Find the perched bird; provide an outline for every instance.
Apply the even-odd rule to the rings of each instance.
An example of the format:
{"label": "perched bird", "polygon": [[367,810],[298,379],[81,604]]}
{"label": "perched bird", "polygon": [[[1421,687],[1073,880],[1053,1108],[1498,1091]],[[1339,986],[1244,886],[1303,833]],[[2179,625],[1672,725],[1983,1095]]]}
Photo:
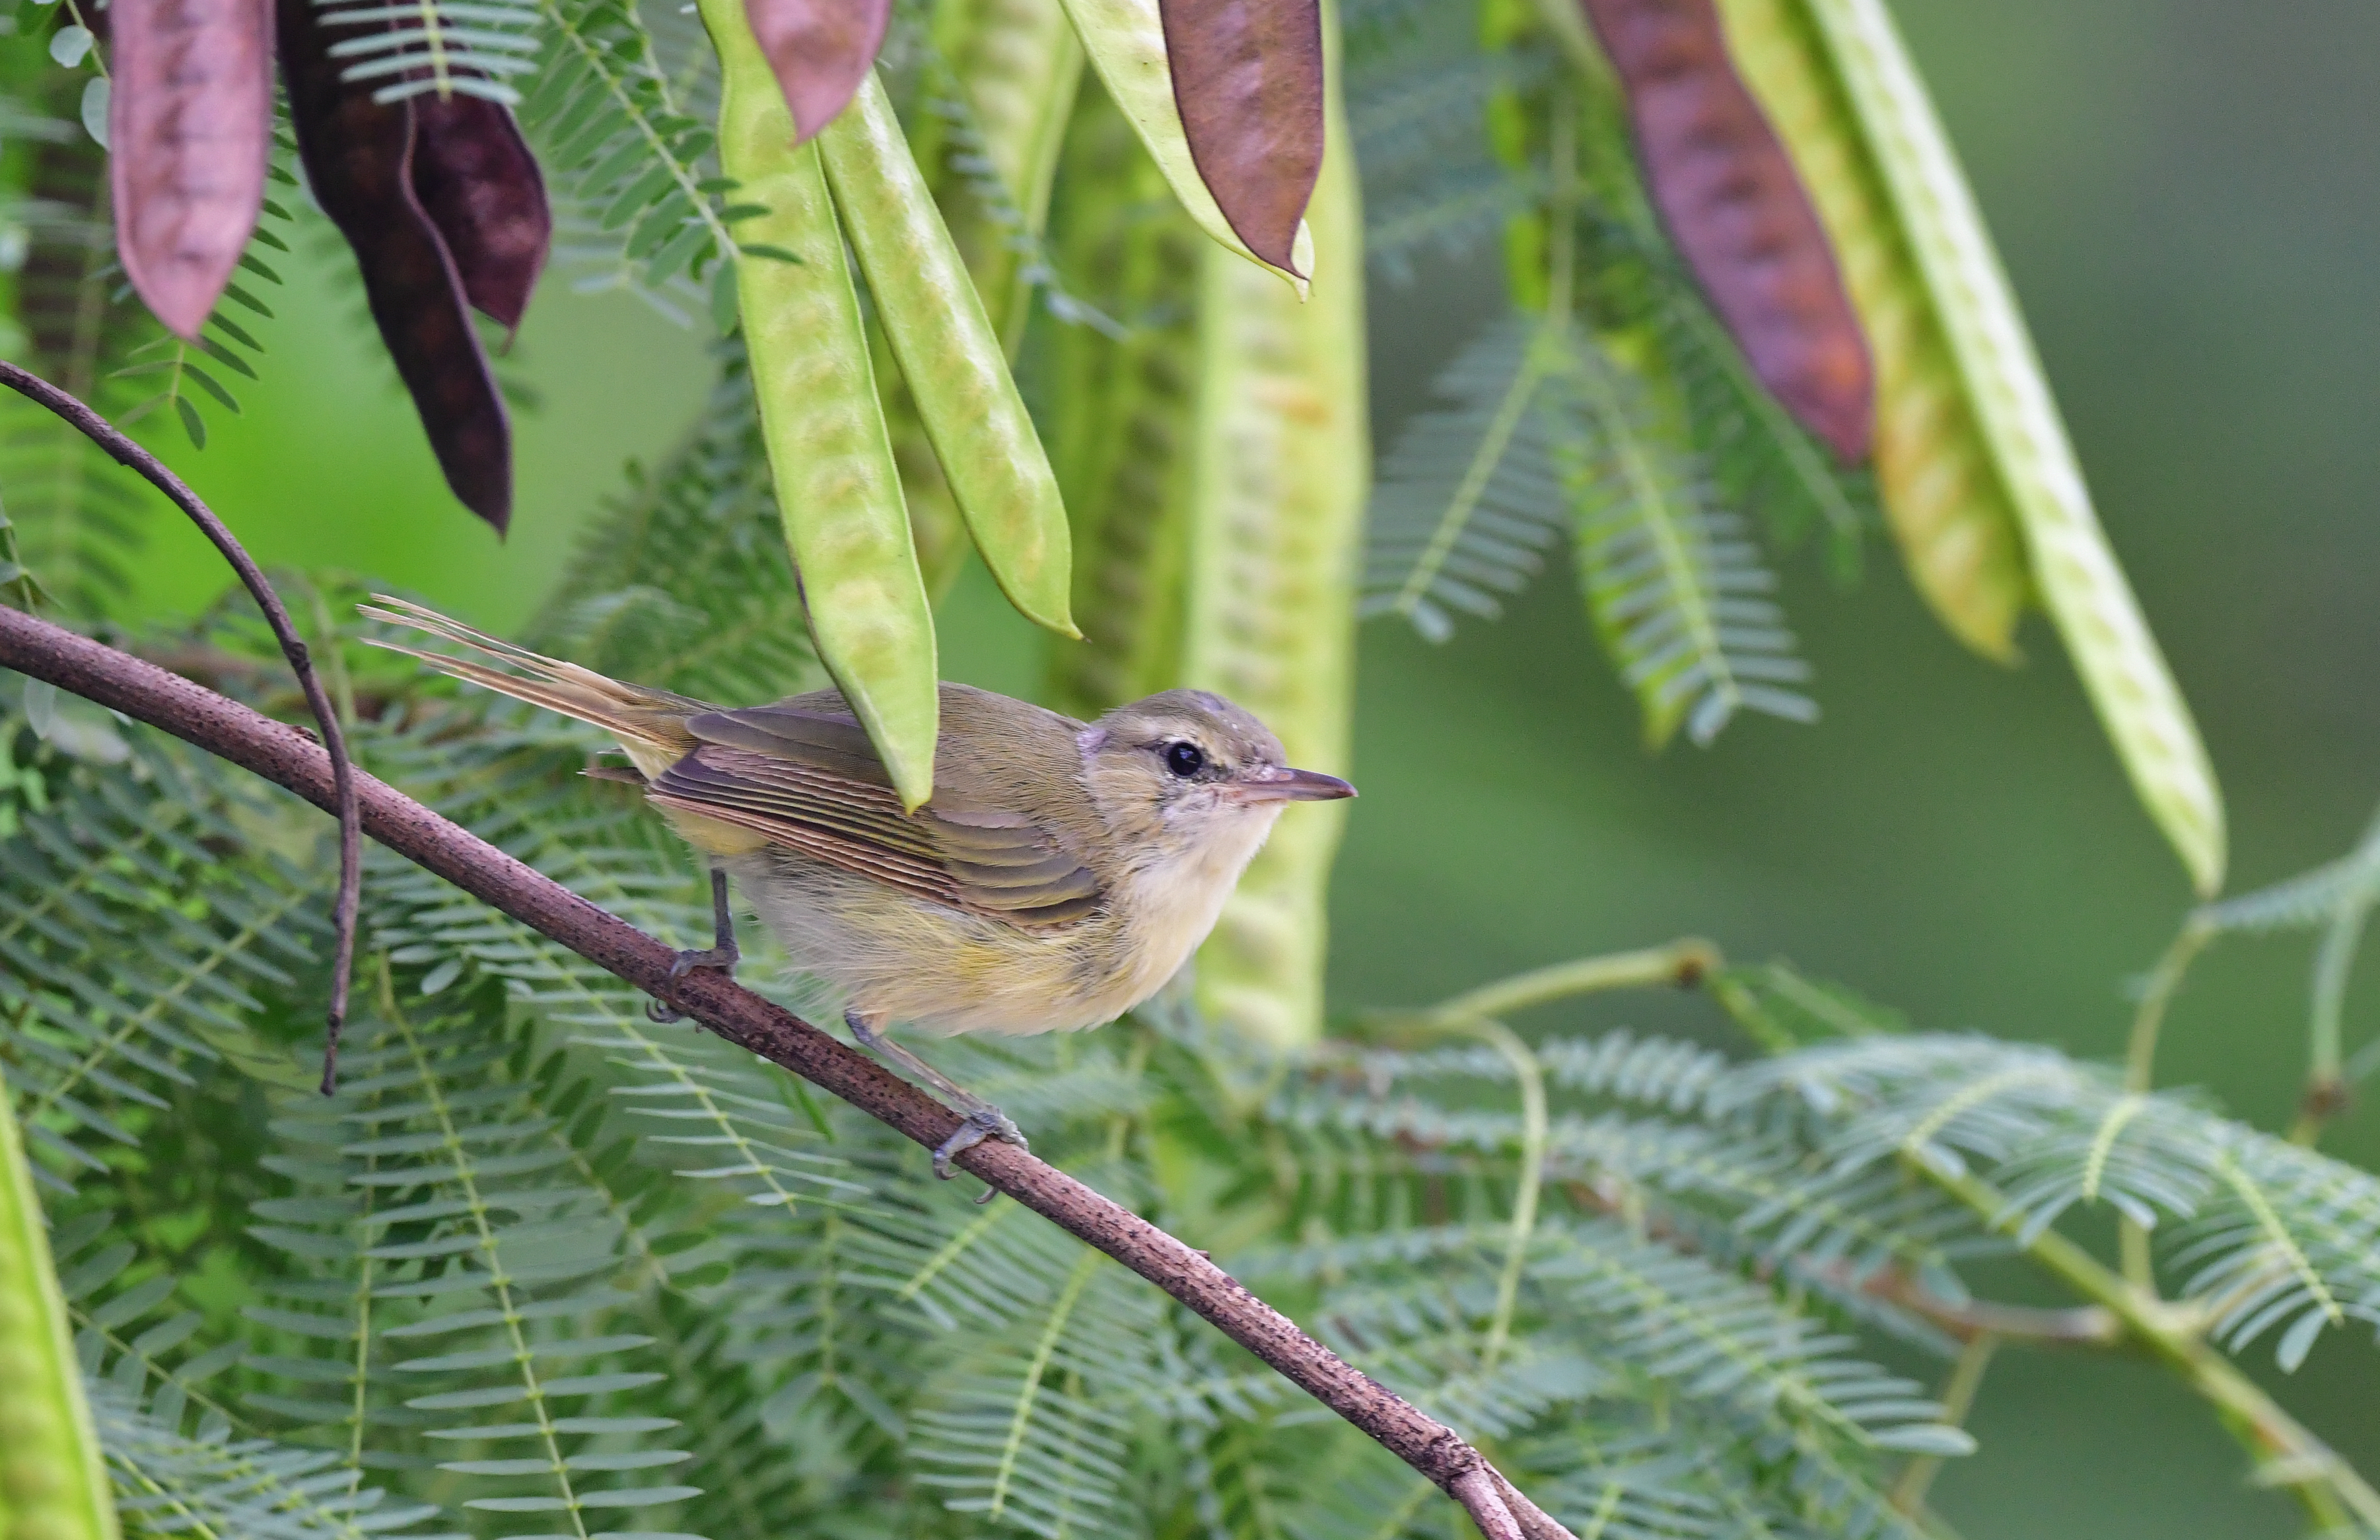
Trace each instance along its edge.
{"label": "perched bird", "polygon": [[932,797],[908,813],[859,722],[834,689],[735,709],[628,684],[515,647],[418,605],[380,595],[364,614],[467,647],[479,657],[456,657],[380,640],[453,675],[605,729],[620,742],[650,802],[711,863],[716,945],[679,955],[677,969],[733,969],[738,960],[725,885],[729,878],[801,970],[835,990],[856,1039],[951,1097],[966,1120],[934,1157],[944,1177],[952,1156],[989,1137],[1026,1142],[1008,1118],[883,1037],[893,1022],[932,1032],[1027,1034],[1102,1025],[1147,999],[1173,976],[1215,924],[1224,902],[1288,802],[1354,796],[1342,779],[1284,766],[1281,742],[1248,712],[1210,692],[1172,689],[1084,722],[992,692],[943,683]]}

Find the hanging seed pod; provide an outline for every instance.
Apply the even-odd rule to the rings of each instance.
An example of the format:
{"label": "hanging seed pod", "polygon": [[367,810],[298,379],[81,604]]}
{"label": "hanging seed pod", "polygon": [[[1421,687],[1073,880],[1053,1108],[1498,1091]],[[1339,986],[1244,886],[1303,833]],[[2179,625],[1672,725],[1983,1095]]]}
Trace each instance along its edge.
{"label": "hanging seed pod", "polygon": [[1876,451],[1878,485],[1912,578],[1953,632],[1988,656],[2008,657],[2015,618],[2030,588],[2051,616],[2139,795],[2205,894],[2219,890],[2228,850],[2223,796],[2192,716],[2101,527],[2050,389],[1958,160],[1882,0],[1726,0],[1728,23],[1745,67],[1815,192],[1875,339],[1881,383]]}
{"label": "hanging seed pod", "polygon": [[1314,261],[1310,234],[1302,220],[1297,225],[1286,264],[1259,256],[1225,215],[1193,154],[1172,80],[1164,21],[1158,0],[1062,0],[1088,61],[1105,89],[1128,119],[1181,205],[1212,239],[1285,277],[1303,297]]}
{"label": "hanging seed pod", "polygon": [[888,28],[891,0],[744,0],[744,9],[751,30],[781,88],[795,124],[796,145],[817,134],[847,104],[871,69]]}
{"label": "hanging seed pod", "polygon": [[1166,184],[1117,107],[1094,85],[1075,115],[1064,150],[1065,179],[1051,212],[1052,255],[1065,272],[1081,274],[1123,313],[1144,319],[1117,336],[1082,323],[1055,329],[1049,340],[1050,447],[1074,530],[1074,615],[1086,639],[1050,646],[1047,703],[1084,719],[1180,684],[1184,576],[1196,420],[1199,323],[1197,300],[1206,241],[1195,223],[1168,197]]}
{"label": "hanging seed pod", "polygon": [[372,317],[411,397],[451,491],[466,506],[503,532],[509,520],[512,487],[508,418],[469,316],[463,283],[442,236],[413,189],[417,97],[388,104],[374,103],[370,91],[343,85],[330,38],[309,0],[278,0],[278,34],[285,82],[301,160],[315,197],[356,253]]}
{"label": "hanging seed pod", "polygon": [[701,15],[721,60],[719,152],[722,171],[737,182],[736,197],[761,210],[736,226],[746,246],[735,267],[738,310],[780,512],[820,659],[869,734],[905,806],[916,807],[931,794],[939,721],[938,663],[933,620],[910,530],[856,296],[819,147],[795,144],[792,120],[739,0],[701,0]]}
{"label": "hanging seed pod", "polygon": [[109,9],[113,44],[109,115],[110,173],[118,251],[128,276],[152,311],[172,331],[194,341],[244,250],[261,211],[272,127],[270,0],[119,0]]}
{"label": "hanging seed pod", "polygon": [[877,314],[975,545],[1012,604],[1037,624],[1068,637],[1078,635],[1069,613],[1070,541],[1066,516],[1055,478],[984,307],[913,161],[892,105],[878,84],[865,81],[853,104],[817,141],[843,229],[877,302]]}
{"label": "hanging seed pod", "polygon": [[1966,383],[1936,286],[1883,176],[1876,141],[1854,115],[1807,6],[1797,0],[1722,0],[1732,57],[1791,153],[1825,224],[1870,345],[1876,378],[1877,406],[1873,455],[1879,500],[1910,578],[1946,628],[1964,645],[1998,662],[2015,661],[2015,629],[2034,591],[2015,503],[1997,467],[1978,394]]}
{"label": "hanging seed pod", "polygon": [[[1039,285],[1033,250],[1041,236],[1065,127],[1084,70],[1083,52],[1058,0],[958,0],[935,7],[931,42],[950,68],[953,100],[917,115],[906,138],[1010,362],[1018,358]],[[875,327],[877,376],[928,593],[938,602],[954,579],[969,544],[958,507],[918,411],[880,327]]]}
{"label": "hanging seed pod", "polygon": [[[1308,302],[1222,249],[1205,252],[1188,527],[1182,684],[1214,690],[1246,707],[1278,733],[1292,762],[1342,773],[1351,752],[1355,575],[1370,465],[1365,386],[1362,225],[1358,186],[1342,110],[1332,103],[1332,140],[1311,212],[1318,264]],[[1308,808],[1324,816],[1282,822],[1246,870],[1197,959],[1197,997],[1210,1019],[1277,1049],[1315,1042],[1321,1034],[1327,887],[1345,813]]]}
{"label": "hanging seed pod", "polygon": [[411,177],[414,193],[443,240],[471,306],[510,330],[517,330],[550,249],[552,223],[540,172],[509,109],[486,98],[457,92],[443,98],[429,93],[414,98],[415,126]]}
{"label": "hanging seed pod", "polygon": [[1321,166],[1324,143],[1324,58],[1319,0],[1160,0],[1159,6],[1174,97],[1195,165],[1232,229],[1260,259],[1279,268],[1310,277],[1294,254],[1295,238]]}
{"label": "hanging seed pod", "polygon": [[1581,0],[1626,91],[1632,125],[1649,192],[1672,239],[1762,383],[1846,465],[1863,461],[1869,452],[1875,416],[1874,377],[1868,348],[1827,236],[1791,161],[1732,65],[1714,0]]}

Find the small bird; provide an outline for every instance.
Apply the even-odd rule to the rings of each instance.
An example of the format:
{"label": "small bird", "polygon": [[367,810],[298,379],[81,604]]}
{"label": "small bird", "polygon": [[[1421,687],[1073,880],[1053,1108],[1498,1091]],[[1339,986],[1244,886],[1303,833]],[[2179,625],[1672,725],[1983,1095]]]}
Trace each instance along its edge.
{"label": "small bird", "polygon": [[1285,766],[1281,742],[1245,709],[1204,690],[1171,689],[1084,722],[990,691],[942,683],[932,796],[906,812],[866,733],[838,691],[823,690],[736,709],[628,684],[516,647],[413,603],[380,595],[362,613],[470,649],[478,659],[378,640],[450,674],[610,731],[625,753],[647,798],[710,864],[716,944],[679,954],[674,973],[735,967],[729,878],[801,970],[835,990],[856,1039],[952,1098],[966,1121],[934,1154],[935,1170],[947,1179],[952,1157],[989,1137],[1026,1144],[1013,1122],[883,1036],[896,1021],[935,1033],[1029,1034],[1100,1025],[1146,1000],[1172,977],[1213,928],[1225,900],[1288,803],[1354,796],[1343,779]]}

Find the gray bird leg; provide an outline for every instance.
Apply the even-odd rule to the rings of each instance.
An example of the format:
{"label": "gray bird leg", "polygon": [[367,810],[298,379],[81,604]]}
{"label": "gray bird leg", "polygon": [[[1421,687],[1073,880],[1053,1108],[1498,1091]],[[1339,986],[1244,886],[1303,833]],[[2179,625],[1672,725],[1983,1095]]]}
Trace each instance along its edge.
{"label": "gray bird leg", "polygon": [[[732,978],[740,959],[729,901],[727,879],[724,869],[713,866],[710,875],[715,944],[708,950],[686,950],[676,952],[669,976],[674,980],[698,968],[719,971]],[[649,1001],[645,1012],[655,1023],[667,1024],[685,1019],[685,1014],[657,1000]]]}
{"label": "gray bird leg", "polygon": [[[991,1137],[1025,1149],[1030,1146],[1016,1124],[992,1104],[962,1087],[881,1033],[861,1013],[847,1010],[844,1020],[858,1043],[870,1053],[906,1071],[936,1091],[964,1115],[963,1124],[932,1153],[936,1176],[947,1181],[954,1175],[951,1158]],[[989,1188],[978,1203],[988,1201],[993,1194]]]}

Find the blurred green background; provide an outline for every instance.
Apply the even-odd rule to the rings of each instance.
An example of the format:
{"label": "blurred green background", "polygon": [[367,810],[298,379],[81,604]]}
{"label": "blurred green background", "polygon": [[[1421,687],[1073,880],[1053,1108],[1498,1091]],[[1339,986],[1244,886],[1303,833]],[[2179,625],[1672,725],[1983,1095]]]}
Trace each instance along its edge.
{"label": "blurred green background", "polygon": [[[2024,669],[2004,672],[1961,653],[1928,619],[1879,541],[1861,588],[1836,592],[1808,552],[1788,562],[1787,600],[1815,666],[1825,721],[1813,730],[1744,720],[1709,751],[1642,752],[1633,707],[1597,658],[1566,579],[1549,576],[1500,626],[1471,626],[1436,649],[1383,623],[1364,637],[1355,810],[1335,891],[1333,992],[1340,1005],[1423,1000],[1523,966],[1702,931],[1743,958],[1780,954],[1904,1009],[1922,1025],[2045,1039],[2095,1056],[2119,1051],[2131,979],[2155,957],[2191,898],[2180,870],[2132,801],[2051,634],[2033,622]],[[2357,836],[2380,794],[2380,9],[2344,0],[2252,7],[2211,0],[1898,0],[1896,6],[1968,165],[2053,378],[2107,524],[2210,742],[2232,813],[2235,891],[2330,857]],[[296,263],[261,383],[202,455],[163,430],[150,435],[269,563],[348,567],[406,584],[498,627],[524,618],[625,457],[659,455],[698,407],[707,376],[701,340],[619,295],[572,296],[552,278],[506,369],[544,397],[518,424],[520,495],[512,540],[501,544],[448,499],[343,284],[325,260]],[[2296,1510],[2248,1484],[2241,1456],[2181,1391],[2150,1365],[2001,1355],[1973,1422],[1985,1453],[1950,1467],[1936,1490],[1967,1535],[2290,1535]],[[2269,1127],[2287,1123],[2302,1070],[2305,944],[2289,940],[2218,947],[2177,1010],[2162,1069]],[[1494,254],[1485,249],[1373,294],[1377,426],[1385,436],[1419,403],[1435,366],[1501,305]],[[2380,1471],[2379,1358],[2334,1336],[2285,1388],[2288,1401],[2371,1473]],[[943,657],[953,677],[1028,693],[1038,645],[976,572],[948,606]],[[220,591],[220,567],[185,530],[159,522],[140,601],[152,614],[188,612]],[[1708,1031],[1690,1000],[1605,1002],[1581,1019]],[[2344,1119],[2333,1147],[2368,1165],[2380,1160],[2380,1115]],[[2368,986],[2350,1000],[2351,1044],[2380,1026]]]}

